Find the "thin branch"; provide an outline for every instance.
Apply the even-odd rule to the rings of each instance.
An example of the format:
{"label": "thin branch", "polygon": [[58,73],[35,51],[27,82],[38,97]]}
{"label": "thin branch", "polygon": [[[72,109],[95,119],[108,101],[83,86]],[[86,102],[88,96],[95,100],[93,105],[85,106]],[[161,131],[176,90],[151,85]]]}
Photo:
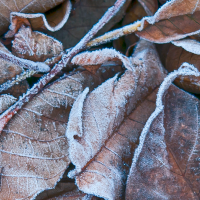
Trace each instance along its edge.
{"label": "thin branch", "polygon": [[86,45],[102,27],[116,14],[125,2],[125,0],[117,0],[113,6],[107,10],[107,11],[102,17],[97,24],[93,26],[93,27],[83,38],[72,50],[65,55],[63,55],[61,61],[58,62],[49,73],[45,75],[41,78],[37,84],[36,84],[24,95],[12,106],[1,115],[0,116],[0,131],[2,131],[5,126],[9,121],[21,108],[24,104],[28,102],[40,91],[41,91],[44,86],[53,78],[70,62],[71,58],[81,51]]}
{"label": "thin branch", "polygon": [[26,69],[33,70],[39,72],[48,72],[50,71],[50,67],[44,63],[42,62],[35,62],[28,60],[17,57],[12,54],[4,52],[5,51],[0,50],[0,58],[1,58],[6,61],[12,62],[13,64],[17,65]]}
{"label": "thin branch", "polygon": [[98,46],[98,45],[106,43],[112,40],[115,40],[122,36],[131,34],[132,33],[136,32],[141,25],[142,24],[141,21],[138,21],[134,23],[123,27],[106,33],[103,35],[94,39],[88,43],[87,42],[87,47]]}

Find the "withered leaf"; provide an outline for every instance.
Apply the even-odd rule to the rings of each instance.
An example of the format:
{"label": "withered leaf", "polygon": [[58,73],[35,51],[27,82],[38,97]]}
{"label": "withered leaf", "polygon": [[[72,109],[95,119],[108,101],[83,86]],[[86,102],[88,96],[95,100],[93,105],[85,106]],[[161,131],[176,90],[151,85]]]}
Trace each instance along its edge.
{"label": "withered leaf", "polygon": [[[180,47],[174,46],[172,43],[169,48],[168,52],[165,59],[165,68],[170,72],[177,70],[182,63],[187,62],[194,65],[199,71],[200,69],[200,60],[199,55],[194,54],[187,51]],[[181,76],[176,78],[174,83],[178,86],[189,92],[195,93],[199,94],[200,92],[199,83],[200,79],[199,77],[191,76]]]}
{"label": "withered leaf", "polygon": [[[0,58],[1,65],[0,68],[0,84],[1,84],[9,80],[10,80],[18,75],[22,73],[22,68],[19,66],[13,64],[13,63],[6,61],[5,60]],[[8,93],[14,96],[14,97],[18,97],[24,93],[29,87],[27,81],[22,81],[24,82],[21,82],[17,85],[14,86],[10,89],[6,90],[5,93]],[[0,50],[5,52],[6,53],[11,54],[11,53],[1,42],[0,45]]]}
{"label": "withered leaf", "polygon": [[5,94],[1,95],[0,96],[0,114],[8,108],[13,104],[15,103],[17,99],[11,95]]}
{"label": "withered leaf", "polygon": [[19,30],[19,31],[15,36],[12,47],[12,53],[17,56],[23,58],[34,61],[38,61],[42,62],[46,60],[48,58],[59,55],[63,50],[63,47],[61,43],[57,40],[53,38],[42,33],[36,31],[32,31],[30,27],[25,27],[23,24],[22,26]]}
{"label": "withered leaf", "polygon": [[43,13],[49,10],[59,4],[63,2],[65,0],[22,0],[24,1],[18,0],[14,0],[16,1],[1,1],[0,4],[0,14],[1,12],[0,21],[0,35],[1,35],[6,32],[10,23],[10,14],[11,12],[30,13]]}
{"label": "withered leaf", "polygon": [[22,25],[27,25],[32,27],[32,28],[37,30],[43,28],[43,29],[47,29],[50,31],[57,31],[62,28],[68,19],[72,6],[70,0],[66,0],[58,6],[57,7],[55,3],[56,8],[50,10],[46,13],[44,14],[40,13],[32,14],[27,14],[19,12],[13,12],[10,14],[11,24],[9,27],[10,30],[5,34],[5,38],[12,38],[17,32]]}
{"label": "withered leaf", "polygon": [[[53,33],[48,31],[46,33],[56,38],[63,43],[64,49],[69,48],[75,46],[86,33],[91,29],[94,24],[98,22],[98,21],[108,8],[112,6],[115,2],[115,0],[111,0],[107,1],[103,0],[84,0],[78,1],[80,0],[76,1],[75,2],[73,6],[74,9],[73,9],[67,22],[61,30]],[[114,24],[121,20],[125,13],[126,9],[130,3],[132,1],[130,0],[126,0],[125,4],[123,6],[117,14],[97,33],[100,35],[111,29]]]}
{"label": "withered leaf", "polygon": [[196,34],[200,32],[200,2],[197,0],[175,0],[173,1],[169,1],[162,6],[155,14],[154,16],[145,18],[143,19],[141,27],[138,30],[137,35],[144,39],[154,42],[159,43],[166,43],[171,41],[176,40],[192,35]]}
{"label": "withered leaf", "polygon": [[139,145],[135,152],[130,172],[127,183],[126,192],[126,200],[139,199],[143,200],[150,199],[179,199],[184,200],[193,199],[197,200],[200,196],[199,183],[200,178],[199,167],[199,125],[199,110],[200,102],[197,98],[170,84],[177,75],[195,75],[199,77],[200,73],[191,66],[185,65],[189,68],[184,69],[184,68],[170,74],[162,84],[157,95],[156,105],[156,109],[148,120],[141,134]]}
{"label": "withered leaf", "polygon": [[[123,121],[137,106],[139,102],[143,101],[148,94],[160,84],[164,76],[163,70],[153,44],[146,41],[141,41],[136,50],[132,62],[134,66],[134,70],[128,70],[120,77],[116,76],[106,81],[87,96],[87,89],[80,95],[79,95],[72,108],[68,123],[66,135],[69,140],[69,152],[72,163],[76,166],[75,170],[71,171],[68,176],[73,177],[75,175],[76,183],[80,190],[86,193],[95,195],[107,199],[121,199],[123,192],[125,179],[128,172],[129,160],[131,157],[129,150],[135,146],[134,142],[137,141],[138,134],[131,136],[132,131],[130,131],[128,125],[126,131],[126,123],[131,122],[128,118],[120,128],[125,130],[120,135],[117,130]],[[102,53],[102,57],[106,56]]]}
{"label": "withered leaf", "polygon": [[138,0],[145,10],[147,14],[147,15],[151,16],[154,15],[155,11],[156,12],[158,8],[158,1],[156,0]]}
{"label": "withered leaf", "polygon": [[1,200],[26,199],[33,199],[37,194],[45,189],[52,188],[61,177],[71,161],[68,156],[68,143],[65,134],[69,112],[74,101],[79,94],[83,91],[86,86],[93,89],[104,81],[109,77],[111,77],[122,68],[116,66],[114,69],[110,67],[101,67],[94,76],[93,74],[84,70],[71,73],[64,78],[55,82],[36,96],[11,119],[2,132],[0,138],[1,146],[0,150],[1,154],[0,158],[2,170],[1,177],[2,182],[1,186],[0,197]]}

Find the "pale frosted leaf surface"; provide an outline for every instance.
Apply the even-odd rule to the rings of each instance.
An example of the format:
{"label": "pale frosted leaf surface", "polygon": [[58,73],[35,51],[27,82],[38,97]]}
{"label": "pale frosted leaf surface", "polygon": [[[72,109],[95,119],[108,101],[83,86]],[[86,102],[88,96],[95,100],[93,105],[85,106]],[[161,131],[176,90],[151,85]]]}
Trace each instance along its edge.
{"label": "pale frosted leaf surface", "polygon": [[172,41],[172,45],[173,44],[176,46],[181,47],[187,51],[192,53],[195,54],[200,55],[200,42],[196,41],[197,40],[188,39],[184,39],[182,40],[176,41]]}
{"label": "pale frosted leaf surface", "polygon": [[187,36],[196,34],[200,32],[200,27],[199,23],[200,19],[200,4],[199,0],[172,0],[167,2],[151,17],[146,17],[141,21],[141,25],[138,29],[137,35],[144,39],[154,42],[161,43],[165,43],[187,37]]}
{"label": "pale frosted leaf surface", "polygon": [[141,134],[138,146],[134,154],[131,168],[126,187],[126,200],[139,199],[143,200],[148,199],[184,199],[199,199],[200,195],[199,190],[199,157],[198,153],[200,148],[199,143],[199,109],[200,101],[196,98],[171,84],[175,78],[179,75],[185,76],[186,75],[200,76],[200,72],[191,65],[184,63],[178,71],[175,71],[168,75],[161,85],[157,94],[156,109],[149,118],[144,127]]}
{"label": "pale frosted leaf surface", "polygon": [[2,185],[1,183],[0,200],[27,199],[32,199],[38,193],[45,189],[52,188],[61,177],[71,161],[68,156],[68,143],[65,134],[69,112],[73,103],[78,95],[83,91],[86,86],[92,90],[108,78],[112,76],[122,68],[115,66],[114,68],[108,67],[103,67],[99,69],[95,75],[85,70],[79,70],[52,84],[36,96],[21,110],[17,113],[5,127],[1,134],[1,140],[0,159],[2,170],[1,177]]}
{"label": "pale frosted leaf surface", "polygon": [[5,95],[0,95],[0,114],[8,108],[13,104],[15,103],[17,99],[11,95],[3,94]]}
{"label": "pale frosted leaf surface", "polygon": [[[141,50],[136,52],[133,56],[136,61],[140,60],[140,62],[134,63],[135,69],[133,70],[128,70],[120,77],[117,75],[105,82],[89,94],[86,96],[86,90],[82,93],[74,104],[71,111],[67,128],[66,136],[68,137],[70,146],[69,150],[70,158],[76,168],[68,174],[70,177],[75,176],[79,189],[86,193],[102,197],[108,199],[120,199],[122,194],[124,177],[123,172],[124,169],[119,167],[124,165],[122,156],[129,158],[130,152],[125,150],[129,143],[126,138],[117,133],[115,133],[127,115],[129,115],[137,106],[154,88],[160,84],[164,77],[164,75],[160,61],[156,53],[155,48],[152,44],[146,41],[141,41],[138,46]],[[82,119],[82,123],[74,123],[74,119]],[[144,43],[144,49],[140,46]]]}
{"label": "pale frosted leaf surface", "polygon": [[98,50],[90,52],[84,52],[77,55],[73,57],[72,61],[70,61],[74,64],[83,66],[86,65],[97,65],[102,64],[108,61],[118,61],[118,60],[122,62],[127,69],[132,70],[132,64],[129,59],[129,58],[125,56],[119,52],[114,49],[109,49],[105,48],[107,49]]}
{"label": "pale frosted leaf surface", "polygon": [[26,0],[20,1],[22,0],[16,0],[10,1],[2,0],[0,3],[0,14],[1,12],[0,21],[0,35],[6,32],[7,31],[11,20],[10,18],[10,14],[11,12],[30,13],[43,13],[58,5],[64,1],[65,0]]}
{"label": "pale frosted leaf surface", "polygon": [[[67,49],[72,47],[76,45],[85,35],[93,26],[93,25],[97,23],[102,16],[108,9],[109,7],[113,6],[116,1],[117,0],[77,0],[79,1],[74,1],[73,8],[75,8],[71,13],[69,18],[67,22],[60,31],[54,32],[47,31],[46,33],[56,38],[63,43],[64,49]],[[112,27],[124,17],[126,10],[129,5],[131,1],[132,0],[126,0],[126,1],[120,10],[98,33],[98,35],[100,35],[111,29]],[[51,19],[55,21],[55,17]]]}
{"label": "pale frosted leaf surface", "polygon": [[57,11],[48,12],[50,13],[46,15],[41,13],[29,14],[17,12],[13,12],[10,14],[10,18],[11,24],[9,27],[10,30],[7,32],[5,36],[6,38],[13,37],[18,30],[22,23],[23,25],[23,23],[27,24],[27,20],[25,19],[29,19],[30,21],[31,27],[34,29],[42,28],[46,28],[48,30],[53,32],[61,29],[67,21],[72,8],[72,6],[70,0],[66,0],[65,2],[58,7],[60,8],[55,10]]}
{"label": "pale frosted leaf surface", "polygon": [[[0,64],[1,62],[0,69],[0,84],[2,84],[22,73],[22,71],[23,71],[21,67],[13,64],[13,63],[3,60],[5,59],[0,58]],[[24,82],[21,82],[17,85],[14,86],[10,89],[6,91],[5,92],[5,93],[9,93],[14,96],[17,97],[18,97],[24,93],[29,87],[27,82],[26,81],[22,81]],[[2,51],[8,54],[10,54],[12,55],[5,46],[1,43],[0,44],[0,51]]]}
{"label": "pale frosted leaf surface", "polygon": [[57,40],[40,32],[32,31],[30,27],[28,27],[22,26],[19,31],[15,36],[15,38],[13,42],[12,49],[13,54],[14,54],[19,57],[35,61],[39,61],[42,62],[46,60],[48,58],[58,55],[63,51],[63,47],[61,43]]}
{"label": "pale frosted leaf surface", "polygon": [[[200,69],[200,59],[199,55],[189,52],[185,50],[181,47],[173,46],[175,45],[171,44],[169,46],[169,50],[168,50],[164,61],[165,63],[165,67],[168,71],[169,72],[173,72],[171,71],[177,70],[182,63],[187,62],[194,65],[199,71]],[[190,76],[180,76],[176,78],[174,83],[179,87],[189,92],[200,94],[200,77]]]}

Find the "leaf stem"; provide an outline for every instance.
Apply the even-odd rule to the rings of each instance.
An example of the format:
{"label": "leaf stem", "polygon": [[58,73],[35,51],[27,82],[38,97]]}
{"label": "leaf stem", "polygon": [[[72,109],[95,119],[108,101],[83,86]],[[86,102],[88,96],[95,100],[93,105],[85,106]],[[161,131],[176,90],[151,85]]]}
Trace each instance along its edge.
{"label": "leaf stem", "polygon": [[21,109],[23,105],[31,100],[34,96],[40,92],[45,85],[53,78],[70,62],[71,58],[81,51],[100,29],[116,14],[125,2],[125,0],[117,0],[113,6],[109,8],[105,14],[102,17],[97,24],[95,24],[92,28],[81,40],[76,46],[72,48],[72,50],[67,53],[68,54],[63,55],[61,60],[55,65],[49,73],[45,75],[40,79],[38,83],[37,83],[21,97],[19,99],[15,104],[8,109],[2,114],[0,116],[0,132],[2,131],[5,126],[16,113]]}

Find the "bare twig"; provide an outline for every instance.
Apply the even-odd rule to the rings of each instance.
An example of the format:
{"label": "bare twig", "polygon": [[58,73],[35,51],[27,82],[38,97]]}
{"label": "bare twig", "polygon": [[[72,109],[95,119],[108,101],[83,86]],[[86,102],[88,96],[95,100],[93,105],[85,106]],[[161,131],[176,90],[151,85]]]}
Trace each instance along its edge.
{"label": "bare twig", "polygon": [[50,67],[44,63],[42,62],[35,62],[28,60],[17,57],[11,54],[5,52],[1,50],[0,51],[0,58],[2,58],[4,60],[11,62],[16,65],[17,65],[26,69],[32,70],[40,72],[48,72],[50,71]]}
{"label": "bare twig", "polygon": [[93,26],[93,27],[83,38],[71,51],[64,55],[62,57],[61,61],[53,67],[53,69],[47,74],[42,77],[37,84],[36,84],[24,95],[12,106],[1,115],[0,116],[0,131],[2,131],[5,126],[9,121],[21,108],[24,104],[30,101],[44,86],[62,70],[70,61],[73,56],[74,56],[83,49],[86,45],[102,27],[118,12],[121,7],[125,2],[125,0],[117,0],[113,6],[107,10],[107,11],[102,17],[97,24]]}
{"label": "bare twig", "polygon": [[106,33],[103,35],[94,39],[88,43],[87,42],[87,47],[98,46],[98,45],[106,43],[112,40],[118,39],[118,38],[123,36],[126,35],[136,32],[141,25],[141,21],[138,21],[134,23],[123,27]]}

